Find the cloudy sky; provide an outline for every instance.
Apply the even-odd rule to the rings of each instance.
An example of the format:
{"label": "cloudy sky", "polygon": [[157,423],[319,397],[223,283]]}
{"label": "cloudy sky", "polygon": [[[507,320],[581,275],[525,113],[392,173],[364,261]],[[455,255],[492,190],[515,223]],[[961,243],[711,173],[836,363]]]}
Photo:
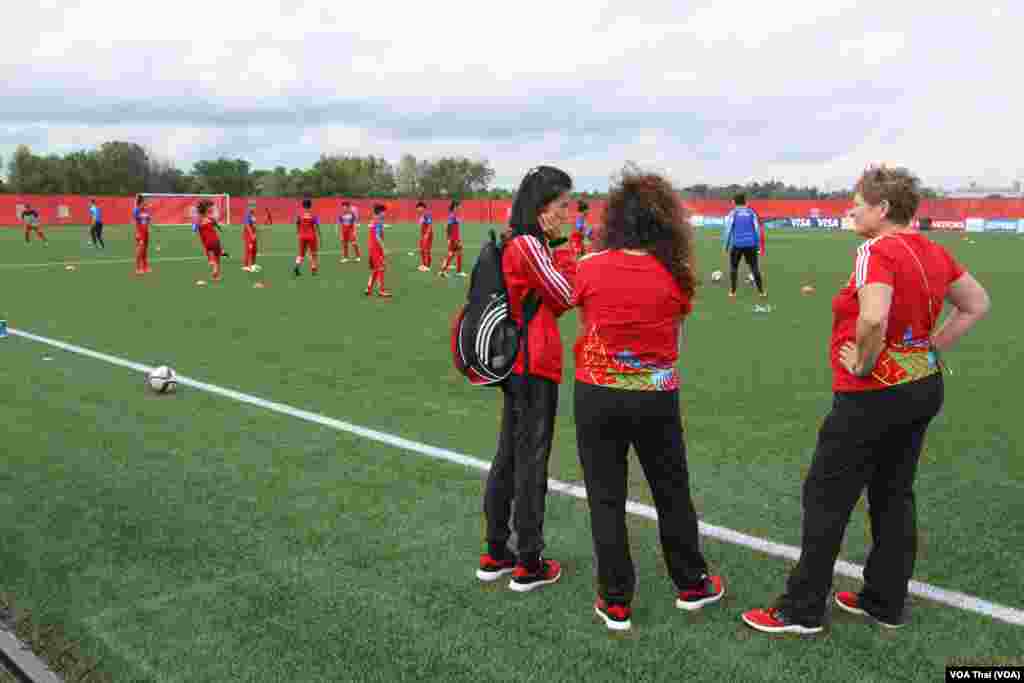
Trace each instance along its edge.
{"label": "cloudy sky", "polygon": [[0,47],[0,155],[7,159],[19,142],[38,153],[64,153],[114,139],[137,141],[187,169],[199,158],[243,157],[259,168],[311,165],[321,153],[375,154],[396,162],[406,151],[424,159],[453,154],[488,159],[497,171],[497,185],[512,186],[531,164],[552,163],[571,171],[581,189],[604,189],[610,173],[627,159],[664,172],[681,184],[773,178],[834,188],[847,187],[867,162],[886,161],[908,165],[931,184],[1007,183],[1024,177],[1022,54],[1023,2],[1012,0],[943,3],[932,0],[681,0],[468,2],[247,0],[243,3],[179,0],[171,4],[120,0],[20,0],[5,9],[8,28]]}

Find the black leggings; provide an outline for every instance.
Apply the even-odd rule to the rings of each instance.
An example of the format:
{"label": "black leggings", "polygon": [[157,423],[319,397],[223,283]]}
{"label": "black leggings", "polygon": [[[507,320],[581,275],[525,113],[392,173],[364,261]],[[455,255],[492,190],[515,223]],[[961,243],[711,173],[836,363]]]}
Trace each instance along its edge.
{"label": "black leggings", "polygon": [[102,234],[103,230],[103,222],[95,222],[90,230],[90,236],[91,240],[94,245],[98,244],[100,246],[105,248],[105,245]]}
{"label": "black leggings", "polygon": [[864,587],[859,596],[859,605],[879,620],[900,624],[916,556],[916,515],[913,485],[927,427],[942,406],[944,389],[940,373],[920,380],[880,390],[835,394],[832,409],[821,427],[810,470],[803,486],[802,550],[799,562],[790,575],[785,594],[777,602],[797,623],[820,625],[832,583],[834,566],[852,510],[865,489],[873,543],[864,570]]}
{"label": "black leggings", "polygon": [[507,544],[511,536],[512,504],[515,500],[514,527],[517,535],[516,544],[519,562],[529,567],[536,565],[544,548],[543,529],[549,464],[558,399],[558,384],[548,379],[512,374],[503,386],[504,405],[497,453],[490,469],[484,499],[484,511],[486,516],[488,552],[497,560],[508,555]]}
{"label": "black leggings", "polygon": [[575,385],[575,410],[578,452],[585,478],[595,553],[599,595],[609,603],[628,604],[632,601],[636,583],[635,569],[630,554],[625,514],[628,483],[628,449],[633,446],[651,489],[657,511],[660,539],[668,571],[678,590],[695,587],[707,572],[707,565],[699,547],[698,522],[690,491],[678,391],[637,391],[608,388],[577,381]]}
{"label": "black leggings", "polygon": [[730,273],[731,291],[735,293],[737,286],[738,269],[741,257],[746,261],[755,279],[755,283],[759,292],[763,292],[763,286],[762,277],[759,269],[758,252],[756,247],[743,247],[741,248],[733,248],[730,252]]}

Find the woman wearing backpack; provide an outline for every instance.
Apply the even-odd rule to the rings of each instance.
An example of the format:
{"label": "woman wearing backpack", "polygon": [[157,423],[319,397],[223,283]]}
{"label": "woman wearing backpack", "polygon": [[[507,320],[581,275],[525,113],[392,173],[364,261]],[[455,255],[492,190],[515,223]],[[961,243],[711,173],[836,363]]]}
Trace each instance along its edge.
{"label": "woman wearing backpack", "polygon": [[631,607],[637,578],[630,555],[625,515],[628,478],[628,452],[632,444],[653,494],[665,563],[676,590],[675,607],[691,611],[720,600],[725,592],[722,576],[712,575],[699,546],[698,521],[691,495],[680,407],[680,379],[677,367],[684,318],[690,313],[696,284],[693,231],[669,181],[654,174],[625,175],[609,197],[604,230],[594,252],[579,261],[574,300],[580,316],[580,331],[575,347],[576,360],[575,407],[578,453],[585,479],[595,553],[598,595],[594,608],[610,630],[623,631],[631,628]]}
{"label": "woman wearing backpack", "polygon": [[[541,165],[526,173],[514,200],[509,228],[503,236],[502,267],[509,299],[509,315],[517,325],[526,324],[513,371],[503,385],[504,403],[498,449],[490,470],[484,498],[487,552],[480,557],[477,578],[488,583],[511,573],[510,589],[523,592],[558,581],[562,569],[557,561],[543,558],[543,526],[549,462],[562,368],[562,344],[556,319],[571,308],[576,265],[563,233],[569,210],[570,175],[556,168]],[[512,503],[514,499],[518,557],[508,549]]]}

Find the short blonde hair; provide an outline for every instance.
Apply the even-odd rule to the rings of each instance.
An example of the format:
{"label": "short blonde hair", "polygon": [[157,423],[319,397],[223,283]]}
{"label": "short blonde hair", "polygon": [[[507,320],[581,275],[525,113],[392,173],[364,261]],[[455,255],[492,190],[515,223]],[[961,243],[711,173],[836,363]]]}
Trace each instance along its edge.
{"label": "short blonde hair", "polygon": [[874,206],[884,200],[888,201],[890,207],[886,217],[891,222],[902,225],[908,225],[914,217],[921,200],[920,180],[906,168],[898,167],[889,167],[883,164],[868,167],[855,185],[855,192],[859,192],[867,203]]}

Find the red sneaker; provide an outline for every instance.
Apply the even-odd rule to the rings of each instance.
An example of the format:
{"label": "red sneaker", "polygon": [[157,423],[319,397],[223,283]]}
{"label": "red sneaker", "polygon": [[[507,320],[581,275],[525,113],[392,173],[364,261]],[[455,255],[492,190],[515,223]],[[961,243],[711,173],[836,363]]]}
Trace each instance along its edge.
{"label": "red sneaker", "polygon": [[557,582],[561,575],[561,566],[556,560],[541,560],[540,568],[536,572],[531,572],[523,565],[517,564],[513,572],[512,578],[509,584],[510,589],[517,592],[527,592],[539,587]]}
{"label": "red sneaker", "polygon": [[514,571],[516,564],[515,559],[509,559],[497,560],[486,553],[480,556],[479,568],[477,569],[476,576],[481,581],[488,582],[492,582]]}
{"label": "red sneaker", "polygon": [[796,623],[783,612],[775,608],[755,609],[743,613],[741,618],[750,627],[762,632],[771,633],[794,633],[804,635],[815,634],[823,631],[823,626],[819,625],[808,626]]}
{"label": "red sneaker", "polygon": [[679,591],[675,604],[677,608],[692,611],[700,609],[704,606],[721,600],[725,593],[724,581],[721,576],[705,576],[702,584],[697,588]]}
{"label": "red sneaker", "polygon": [[872,615],[859,605],[859,597],[857,593],[844,591],[835,593],[834,598],[836,605],[845,611],[850,613],[868,617],[872,619],[884,628],[897,629],[905,625],[901,622],[896,622],[884,621]]}
{"label": "red sneaker", "polygon": [[594,608],[596,614],[603,619],[608,629],[612,631],[626,631],[631,629],[631,609],[628,605],[614,604],[608,604],[602,598],[598,597],[595,603]]}

